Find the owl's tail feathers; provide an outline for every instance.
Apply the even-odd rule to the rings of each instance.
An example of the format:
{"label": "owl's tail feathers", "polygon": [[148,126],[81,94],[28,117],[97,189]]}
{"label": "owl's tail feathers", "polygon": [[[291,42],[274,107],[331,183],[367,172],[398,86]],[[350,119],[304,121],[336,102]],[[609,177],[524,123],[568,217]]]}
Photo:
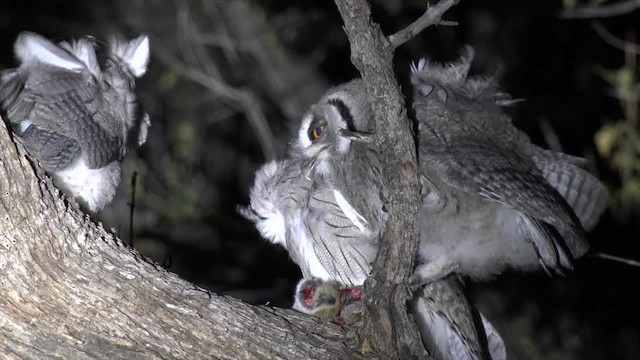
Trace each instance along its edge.
{"label": "owl's tail feathers", "polygon": [[571,207],[580,221],[584,229],[588,231],[594,228],[607,206],[608,201],[608,197],[606,189],[598,179],[580,167],[581,164],[571,161],[539,161],[536,162],[537,167],[541,170],[546,180],[558,191]]}
{"label": "owl's tail feathers", "polygon": [[573,259],[585,253],[588,249],[588,244],[581,233],[575,233],[567,231],[567,234],[562,234],[553,226],[541,220],[522,214],[518,219],[520,230],[525,239],[531,243],[535,251],[541,266],[548,274],[555,273],[561,275],[565,273],[565,271],[573,269]]}
{"label": "owl's tail feathers", "polygon": [[[425,346],[436,359],[452,360],[456,359],[475,360],[491,359],[496,360],[506,359],[506,349],[502,338],[491,324],[480,313],[482,324],[474,320],[474,312],[462,290],[459,282],[454,277],[427,284],[416,292],[410,304],[410,308],[418,325]],[[485,329],[477,329],[481,325]]]}

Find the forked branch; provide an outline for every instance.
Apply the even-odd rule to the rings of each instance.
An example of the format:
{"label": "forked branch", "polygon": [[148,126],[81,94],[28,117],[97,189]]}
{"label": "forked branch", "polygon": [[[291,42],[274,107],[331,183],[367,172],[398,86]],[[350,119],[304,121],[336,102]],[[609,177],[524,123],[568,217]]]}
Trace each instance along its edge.
{"label": "forked branch", "polygon": [[429,6],[423,15],[411,24],[405,28],[388,37],[389,41],[394,49],[410,40],[426,28],[433,25],[457,26],[457,22],[453,21],[446,21],[441,19],[442,15],[453,6],[457,4],[461,0],[442,0],[433,6]]}

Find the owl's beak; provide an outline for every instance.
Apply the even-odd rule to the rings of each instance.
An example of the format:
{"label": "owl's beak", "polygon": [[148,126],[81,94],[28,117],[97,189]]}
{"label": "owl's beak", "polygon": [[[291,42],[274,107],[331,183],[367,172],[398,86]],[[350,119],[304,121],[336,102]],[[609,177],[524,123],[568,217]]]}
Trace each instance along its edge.
{"label": "owl's beak", "polygon": [[373,142],[374,138],[374,136],[372,133],[362,132],[353,131],[345,129],[339,129],[338,131],[338,135],[353,141],[369,143]]}

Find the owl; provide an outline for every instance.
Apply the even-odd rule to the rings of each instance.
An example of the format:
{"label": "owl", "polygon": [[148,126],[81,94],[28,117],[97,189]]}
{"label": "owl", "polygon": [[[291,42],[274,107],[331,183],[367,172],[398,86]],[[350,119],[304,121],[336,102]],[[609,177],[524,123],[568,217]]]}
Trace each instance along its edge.
{"label": "owl", "polygon": [[150,120],[137,104],[135,93],[135,79],[145,74],[149,58],[149,39],[144,35],[129,42],[115,37],[102,46],[89,36],[68,42],[54,43],[35,33],[23,32],[18,37],[14,46],[14,52],[20,64],[17,68],[3,71],[0,75],[0,102],[4,117],[12,126],[16,135],[28,151],[52,177],[56,186],[69,196],[77,200],[84,209],[96,214],[113,199],[121,176],[120,163],[131,147],[138,146],[145,142]]}
{"label": "owl", "polygon": [[551,273],[562,273],[571,268],[574,259],[583,255],[589,249],[584,232],[594,227],[607,204],[606,190],[599,180],[584,170],[585,159],[544,149],[532,144],[528,136],[514,126],[503,108],[510,103],[509,97],[499,90],[494,77],[469,77],[468,73],[473,56],[472,48],[467,48],[458,62],[441,65],[422,60],[412,68],[413,108],[418,126],[420,172],[425,195],[420,216],[421,231],[420,264],[413,279],[423,283],[435,280],[453,272],[478,280],[488,279],[508,268],[525,271],[541,269]]}
{"label": "owl", "polygon": [[[343,318],[341,294],[360,287],[369,274],[387,218],[381,195],[384,185],[381,173],[378,152],[369,135],[373,132],[371,112],[362,81],[355,81],[330,90],[320,102],[312,106],[303,119],[300,129],[285,160],[264,165],[257,173],[250,195],[250,205],[241,212],[254,222],[263,236],[272,242],[283,245],[300,268],[304,277],[296,291],[294,308],[313,315]],[[449,359],[461,358],[482,359],[486,353],[481,334],[490,333],[494,344],[494,359],[504,358],[504,344],[493,327],[479,332],[476,324],[470,321],[471,307],[464,297],[450,307],[447,302],[461,294],[455,291],[460,284],[454,278],[449,286],[419,288],[413,302],[413,313],[420,325],[425,345]],[[355,308],[351,300],[346,310]]]}

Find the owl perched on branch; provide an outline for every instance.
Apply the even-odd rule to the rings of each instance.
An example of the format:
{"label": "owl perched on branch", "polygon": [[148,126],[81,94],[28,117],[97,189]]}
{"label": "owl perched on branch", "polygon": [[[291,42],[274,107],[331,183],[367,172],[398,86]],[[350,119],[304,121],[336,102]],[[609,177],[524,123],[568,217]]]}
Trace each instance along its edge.
{"label": "owl perched on branch", "polygon": [[113,199],[121,176],[120,164],[130,148],[144,144],[150,122],[148,117],[137,104],[135,93],[135,80],[146,72],[149,56],[149,39],[144,35],[128,42],[114,37],[106,43],[100,43],[88,36],[68,42],[54,43],[35,33],[23,32],[18,37],[14,46],[14,52],[20,64],[18,68],[3,71],[0,75],[0,101],[5,119],[13,126],[14,132],[29,152],[53,178],[55,184],[69,196],[76,199],[84,209],[94,213],[98,212]]}
{"label": "owl perched on branch", "polygon": [[[469,319],[473,313],[456,278],[446,278],[452,273],[485,280],[509,267],[524,270],[541,269],[558,272],[571,268],[573,259],[587,251],[584,229],[593,227],[606,205],[606,193],[599,181],[580,167],[585,161],[576,157],[541,149],[531,143],[526,135],[515,128],[500,107],[511,102],[508,96],[500,92],[494,79],[467,76],[473,53],[469,48],[458,62],[442,65],[419,62],[413,69],[412,81],[414,89],[413,107],[418,125],[417,143],[423,199],[420,214],[419,264],[412,280],[418,286],[412,306],[426,345],[445,359],[482,359],[487,352],[495,359],[505,358],[504,342],[484,316],[478,325]],[[356,80],[330,90],[305,116],[287,158],[282,162],[268,164],[258,171],[250,196],[251,204],[242,212],[254,222],[265,237],[284,246],[301,269],[305,278],[315,278],[349,287],[361,285],[369,274],[388,216],[382,199],[385,188],[377,147],[374,141],[373,116],[362,80]],[[311,304],[336,296],[311,297]],[[336,285],[317,287],[334,289]]]}

